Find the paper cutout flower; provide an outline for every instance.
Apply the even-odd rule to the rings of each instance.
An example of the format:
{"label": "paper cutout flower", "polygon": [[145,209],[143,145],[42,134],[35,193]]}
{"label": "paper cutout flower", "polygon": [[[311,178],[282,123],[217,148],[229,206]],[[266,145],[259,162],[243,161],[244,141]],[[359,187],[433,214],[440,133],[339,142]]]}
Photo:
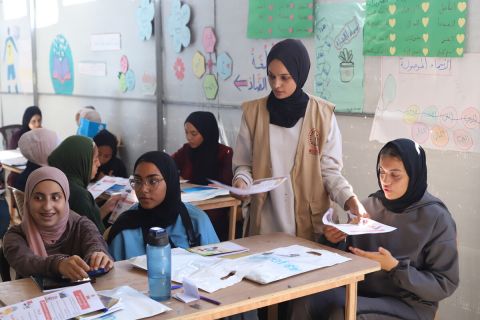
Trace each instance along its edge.
{"label": "paper cutout flower", "polygon": [[178,56],[173,67],[174,71],[175,71],[175,75],[178,80],[183,80],[185,75],[185,66],[183,60],[179,57]]}
{"label": "paper cutout flower", "polygon": [[172,0],[172,6],[171,13],[167,21],[167,27],[169,36],[172,38],[174,50],[177,53],[181,52],[182,47],[189,47],[191,37],[190,30],[187,25],[190,19],[190,7],[186,4],[181,4],[180,0]]}
{"label": "paper cutout flower", "polygon": [[141,0],[138,8],[136,14],[137,18],[137,22],[139,29],[139,35],[142,40],[149,40],[151,37],[153,32],[152,21],[154,17],[154,3],[149,0]]}

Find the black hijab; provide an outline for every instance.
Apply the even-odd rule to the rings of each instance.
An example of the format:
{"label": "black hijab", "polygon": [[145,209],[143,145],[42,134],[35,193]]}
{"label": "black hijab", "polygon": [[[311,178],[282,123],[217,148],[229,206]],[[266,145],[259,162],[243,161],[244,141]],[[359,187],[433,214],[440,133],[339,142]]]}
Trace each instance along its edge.
{"label": "black hijab", "polygon": [[203,140],[202,144],[194,149],[189,147],[189,155],[192,165],[192,177],[191,182],[195,184],[206,185],[210,182],[206,178],[217,180],[219,175],[218,165],[219,131],[217,122],[214,115],[210,112],[198,111],[190,114],[185,121],[193,125],[202,136]]}
{"label": "black hijab", "polygon": [[139,163],[146,162],[154,164],[159,170],[165,180],[166,186],[166,192],[165,199],[157,207],[150,209],[142,208],[140,203],[137,210],[130,210],[121,215],[112,226],[108,236],[108,243],[110,243],[116,235],[125,229],[134,229],[141,228],[145,245],[149,229],[154,226],[165,228],[175,223],[181,211],[185,211],[188,215],[187,209],[181,200],[181,194],[178,171],[174,161],[168,154],[160,151],[152,151],[144,154],[137,160],[134,166],[134,172]]}
{"label": "black hijab", "polygon": [[25,111],[23,115],[22,123],[21,134],[22,134],[31,130],[29,127],[29,125],[30,121],[33,116],[38,115],[42,118],[42,114],[40,108],[36,106],[29,106]]}
{"label": "black hijab", "polygon": [[[424,149],[414,141],[407,139],[397,139],[387,143],[380,151],[377,160],[377,179],[380,190],[371,195],[381,200],[384,206],[389,210],[396,213],[401,213],[408,207],[422,198],[427,188],[427,174],[426,157]],[[388,148],[393,148],[401,159],[403,163],[409,178],[409,181],[406,193],[400,198],[393,200],[388,200],[385,196],[381,186],[379,171],[379,163],[382,156],[382,151]]]}
{"label": "black hijab", "polygon": [[283,127],[290,128],[294,126],[305,114],[306,108],[308,103],[309,97],[302,89],[307,79],[310,67],[310,61],[308,53],[304,45],[300,40],[286,39],[274,45],[267,56],[267,67],[275,59],[280,60],[285,66],[297,85],[296,89],[292,95],[283,99],[277,99],[272,91],[269,95],[267,101],[267,106],[270,116],[270,123]]}

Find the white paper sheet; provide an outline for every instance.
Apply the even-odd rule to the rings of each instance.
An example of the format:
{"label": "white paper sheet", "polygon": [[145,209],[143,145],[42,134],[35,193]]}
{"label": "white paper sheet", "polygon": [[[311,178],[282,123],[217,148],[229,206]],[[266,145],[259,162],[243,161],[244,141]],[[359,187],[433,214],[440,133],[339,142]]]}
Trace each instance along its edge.
{"label": "white paper sheet", "polygon": [[281,184],[287,180],[287,177],[274,177],[272,178],[255,180],[252,185],[245,189],[238,188],[226,185],[218,181],[210,180],[213,184],[225,189],[235,194],[240,195],[248,195],[266,192],[270,191],[276,188]]}
{"label": "white paper sheet", "polygon": [[220,196],[229,195],[229,191],[221,188],[202,186],[192,187],[183,189],[181,195],[182,202],[189,202],[206,200]]}
{"label": "white paper sheet", "polygon": [[140,292],[128,286],[123,286],[110,290],[98,291],[103,295],[115,298],[120,299],[124,308],[114,313],[115,320],[129,320],[147,318],[171,310],[171,309],[163,304],[152,299]]}
{"label": "white paper sheet", "polygon": [[12,305],[0,308],[0,319],[20,319],[41,320],[45,319],[62,320],[72,318],[104,308],[104,306],[100,300],[96,292],[89,282],[78,286],[74,286],[32,299],[28,300]]}
{"label": "white paper sheet", "polygon": [[[333,209],[330,208],[323,216],[322,221],[325,225],[330,225],[349,235],[371,234],[392,232],[390,231],[396,230],[396,228],[391,226],[386,225],[368,218],[360,218],[359,223],[350,223],[342,224],[334,222],[333,213]],[[355,217],[355,215],[348,213],[350,219]]]}

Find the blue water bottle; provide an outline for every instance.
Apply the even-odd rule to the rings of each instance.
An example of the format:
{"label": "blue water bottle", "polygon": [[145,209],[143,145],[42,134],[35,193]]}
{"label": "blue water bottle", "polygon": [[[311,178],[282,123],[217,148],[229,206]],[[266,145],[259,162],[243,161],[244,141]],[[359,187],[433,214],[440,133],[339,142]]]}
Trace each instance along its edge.
{"label": "blue water bottle", "polygon": [[147,237],[147,264],[148,272],[149,294],[151,298],[157,301],[161,301],[168,300],[171,295],[171,247],[169,241],[167,232],[165,229],[158,227],[151,227]]}

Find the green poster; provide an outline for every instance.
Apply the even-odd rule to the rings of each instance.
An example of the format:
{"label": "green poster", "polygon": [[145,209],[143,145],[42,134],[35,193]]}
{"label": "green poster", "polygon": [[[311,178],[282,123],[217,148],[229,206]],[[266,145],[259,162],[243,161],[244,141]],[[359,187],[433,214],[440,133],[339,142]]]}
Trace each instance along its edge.
{"label": "green poster", "polygon": [[432,0],[428,1],[396,0],[367,0],[367,12],[364,30],[364,54],[375,56],[416,56],[439,57],[463,57],[466,37],[466,30],[467,0]]}
{"label": "green poster", "polygon": [[247,38],[299,38],[312,36],[313,32],[313,0],[249,0],[249,11],[247,33]]}
{"label": "green poster", "polygon": [[335,111],[346,112],[362,112],[364,95],[363,82],[364,67],[363,44],[363,26],[365,15],[365,5],[354,2],[349,3],[334,3],[316,4],[315,13],[315,83],[314,87],[316,95],[330,101],[336,105]]}

